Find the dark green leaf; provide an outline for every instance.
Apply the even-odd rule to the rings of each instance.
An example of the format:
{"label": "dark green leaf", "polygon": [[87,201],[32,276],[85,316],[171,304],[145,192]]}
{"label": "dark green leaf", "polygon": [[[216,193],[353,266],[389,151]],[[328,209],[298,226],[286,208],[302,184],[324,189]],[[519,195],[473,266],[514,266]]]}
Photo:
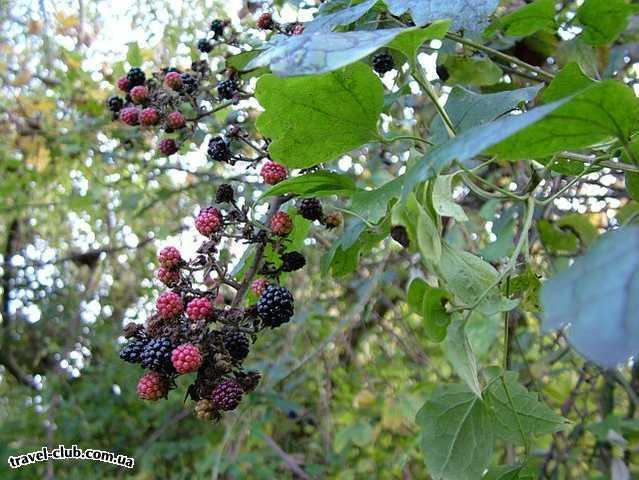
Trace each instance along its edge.
{"label": "dark green leaf", "polygon": [[421,313],[424,320],[425,333],[433,342],[440,342],[446,338],[448,327],[451,321],[451,316],[446,310],[444,306],[450,295],[444,290],[426,285],[423,295]]}
{"label": "dark green leaf", "polygon": [[377,138],[377,122],[383,106],[383,90],[381,82],[368,66],[358,63],[339,71],[311,77],[281,78],[271,75],[262,76],[257,85],[256,96],[265,111],[258,119],[257,124],[262,134],[273,139],[269,149],[273,158],[290,167],[307,167],[336,158],[340,155]]}
{"label": "dark green leaf", "polygon": [[586,43],[593,45],[602,45],[611,43],[626,29],[629,17],[633,11],[632,7],[623,0],[586,0],[583,4],[577,11],[577,18],[584,27],[581,37]]}
{"label": "dark green leaf", "polygon": [[443,63],[449,74],[448,83],[455,84],[482,86],[493,85],[499,81],[502,75],[501,69],[486,56],[471,56],[447,55],[443,57]]}
{"label": "dark green leaf", "polygon": [[594,84],[594,81],[585,75],[577,63],[570,63],[563,68],[556,76],[547,88],[543,91],[542,100],[547,103],[562,99],[582,90]]}
{"label": "dark green leaf", "polygon": [[490,31],[498,29],[511,36],[528,36],[540,30],[548,28],[553,28],[555,24],[555,0],[537,0],[520,8],[509,14],[499,18],[491,27]]}

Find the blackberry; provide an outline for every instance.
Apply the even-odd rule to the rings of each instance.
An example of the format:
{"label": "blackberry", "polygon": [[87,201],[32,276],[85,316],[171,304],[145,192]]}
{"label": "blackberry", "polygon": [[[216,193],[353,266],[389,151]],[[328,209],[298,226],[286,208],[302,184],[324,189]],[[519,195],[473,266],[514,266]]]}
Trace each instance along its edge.
{"label": "blackberry", "polygon": [[449,73],[447,69],[444,65],[437,65],[436,70],[436,72],[439,78],[442,82],[446,82],[450,76]]}
{"label": "blackberry", "polygon": [[204,38],[201,39],[197,41],[197,47],[199,51],[204,53],[208,53],[212,50],[212,46],[208,39]]}
{"label": "blackberry", "polygon": [[194,94],[198,87],[198,81],[193,75],[186,73],[181,74],[181,78],[183,86],[183,91],[188,94]]}
{"label": "blackberry", "polygon": [[409,238],[408,233],[405,227],[400,225],[397,225],[392,227],[390,232],[391,238],[397,242],[403,247],[406,248],[409,246],[410,242]]}
{"label": "blackberry", "polygon": [[234,79],[228,79],[217,84],[217,89],[219,96],[223,99],[230,100],[234,97],[238,90],[238,86]]}
{"label": "blackberry", "polygon": [[171,357],[173,346],[169,338],[165,337],[158,337],[160,338],[153,339],[147,343],[141,355],[141,364],[143,368],[161,372],[170,371],[173,369],[171,361]]}
{"label": "blackberry", "polygon": [[123,107],[124,103],[122,99],[122,98],[115,96],[110,96],[107,101],[107,105],[110,111],[116,113],[118,113]]}
{"label": "blackberry", "polygon": [[292,272],[300,269],[304,267],[306,263],[305,257],[301,253],[296,251],[292,251],[284,254],[281,256],[282,264],[282,271],[287,272]]}
{"label": "blackberry", "polygon": [[301,200],[298,206],[298,210],[302,217],[311,221],[320,220],[323,218],[323,213],[322,206],[320,202],[317,198],[306,198]]}
{"label": "blackberry", "polygon": [[257,305],[258,314],[265,326],[273,328],[277,327],[289,321],[294,312],[294,300],[292,294],[284,287],[273,285],[268,285],[259,299]]}
{"label": "blackberry", "polygon": [[394,66],[394,62],[393,58],[390,54],[386,53],[378,53],[373,57],[371,62],[374,70],[379,74],[384,74],[389,71],[393,70]]}
{"label": "blackberry", "polygon": [[120,358],[125,361],[131,363],[137,363],[141,362],[143,352],[147,343],[147,340],[135,340],[130,342],[125,346],[121,350],[119,354]]}
{"label": "blackberry", "polygon": [[230,150],[228,144],[222,137],[218,136],[213,138],[209,142],[207,152],[210,157],[214,160],[222,162],[228,161],[230,157]]}
{"label": "blackberry", "polygon": [[234,198],[234,191],[231,185],[227,184],[221,184],[218,188],[216,195],[216,203],[223,203],[232,202]]}
{"label": "blackberry", "polygon": [[242,398],[244,391],[240,384],[236,381],[232,379],[225,379],[216,386],[212,393],[212,400],[214,404],[218,409],[227,411],[234,410],[239,404]]}
{"label": "blackberry", "polygon": [[238,360],[243,360],[249,354],[250,344],[248,338],[240,331],[234,328],[225,328],[223,331],[223,340],[224,346],[233,359]]}
{"label": "blackberry", "polygon": [[227,23],[228,22],[218,19],[216,19],[211,22],[210,29],[213,33],[215,38],[217,38],[223,36],[225,27],[226,27]]}
{"label": "blackberry", "polygon": [[130,69],[127,75],[128,84],[130,88],[144,84],[146,80],[146,77],[144,73],[140,68],[135,67]]}

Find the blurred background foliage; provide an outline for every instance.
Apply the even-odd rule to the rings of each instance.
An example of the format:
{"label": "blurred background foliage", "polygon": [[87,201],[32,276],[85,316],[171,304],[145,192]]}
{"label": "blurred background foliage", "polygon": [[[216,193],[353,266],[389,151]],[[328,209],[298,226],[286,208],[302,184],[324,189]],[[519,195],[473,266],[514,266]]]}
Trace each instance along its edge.
{"label": "blurred background foliage", "polygon": [[[134,393],[139,372],[118,360],[122,324],[132,320],[144,321],[159,287],[153,277],[157,247],[168,242],[195,245],[186,229],[199,205],[212,201],[217,184],[238,173],[206,164],[203,152],[194,151],[172,162],[148,152],[154,140],[113,123],[103,101],[114,91],[113,83],[129,66],[142,60],[145,70],[167,65],[184,66],[200,56],[194,45],[213,18],[230,16],[249,44],[264,38],[254,27],[256,13],[271,7],[289,21],[310,19],[315,2],[219,2],[198,0],[117,2],[0,0],[0,223],[2,324],[0,334],[0,470],[1,478],[292,478],[299,464],[311,478],[426,478],[414,417],[430,390],[453,375],[440,345],[430,342],[404,300],[408,283],[419,269],[417,259],[386,238],[336,279],[320,273],[320,258],[340,232],[313,232],[306,253],[309,267],[294,276],[297,314],[290,327],[262,334],[246,364],[265,372],[261,387],[235,412],[216,425],[199,422],[185,406],[180,391],[159,404],[142,403]],[[598,470],[597,448],[606,448],[636,470],[638,423],[626,410],[634,408],[610,376],[585,368],[582,360],[557,339],[542,337],[535,319],[516,318],[521,324],[510,368],[522,371],[524,383],[538,382],[546,400],[557,412],[578,391],[579,409],[562,413],[579,424],[582,412],[590,412],[565,461],[576,479]],[[560,36],[554,28],[543,28],[515,41],[505,38],[494,41],[503,49],[533,64],[577,62],[591,76],[636,82],[637,31],[635,19],[612,46],[592,47],[564,26]],[[601,174],[587,180],[599,190],[575,194],[563,211],[576,212],[560,229],[550,225],[540,234],[550,250],[576,252],[580,247],[580,225],[605,226],[636,206],[625,195],[621,178]],[[512,251],[507,210],[495,202],[484,203],[469,194],[462,202],[472,222],[451,232],[451,239],[497,260]],[[60,444],[102,449],[134,456],[137,467],[131,472],[92,462],[42,463],[10,472],[4,460],[12,455]],[[487,93],[528,85],[526,78],[511,75],[484,56],[457,58],[450,52],[440,58],[455,81]],[[352,173],[362,186],[379,185],[393,177],[408,153],[406,145],[368,148],[338,163],[341,170]],[[469,336],[482,363],[498,358],[502,318],[477,316],[469,325]],[[396,126],[429,124],[435,112],[422,96],[408,95],[388,107],[383,121]],[[255,113],[238,107],[211,118],[206,128],[213,134],[232,118],[249,122]],[[516,164],[503,164],[491,172],[491,181],[506,186],[517,179]],[[552,443],[574,441],[546,435],[535,446],[542,451]],[[609,430],[621,432],[626,444],[610,442]],[[579,2],[559,2],[564,13],[574,12]],[[526,2],[502,1],[501,14]]]}

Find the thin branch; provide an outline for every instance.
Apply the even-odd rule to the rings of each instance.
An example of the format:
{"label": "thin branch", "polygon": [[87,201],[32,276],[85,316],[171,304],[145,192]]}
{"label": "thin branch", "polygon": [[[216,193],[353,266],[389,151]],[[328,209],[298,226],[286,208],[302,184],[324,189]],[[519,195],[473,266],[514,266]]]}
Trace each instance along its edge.
{"label": "thin branch", "polygon": [[287,453],[277,444],[273,438],[268,435],[263,433],[262,437],[269,446],[283,461],[288,469],[304,480],[313,480],[305,471],[300,468],[299,464],[292,456]]}

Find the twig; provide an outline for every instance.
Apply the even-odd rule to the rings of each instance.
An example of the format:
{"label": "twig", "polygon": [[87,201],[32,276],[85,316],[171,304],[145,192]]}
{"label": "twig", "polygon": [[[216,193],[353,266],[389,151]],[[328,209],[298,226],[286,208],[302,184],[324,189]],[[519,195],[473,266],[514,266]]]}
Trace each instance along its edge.
{"label": "twig", "polygon": [[299,464],[292,456],[287,453],[277,444],[273,438],[266,434],[262,433],[262,437],[269,446],[283,461],[288,469],[304,480],[313,480],[305,471],[300,468]]}

